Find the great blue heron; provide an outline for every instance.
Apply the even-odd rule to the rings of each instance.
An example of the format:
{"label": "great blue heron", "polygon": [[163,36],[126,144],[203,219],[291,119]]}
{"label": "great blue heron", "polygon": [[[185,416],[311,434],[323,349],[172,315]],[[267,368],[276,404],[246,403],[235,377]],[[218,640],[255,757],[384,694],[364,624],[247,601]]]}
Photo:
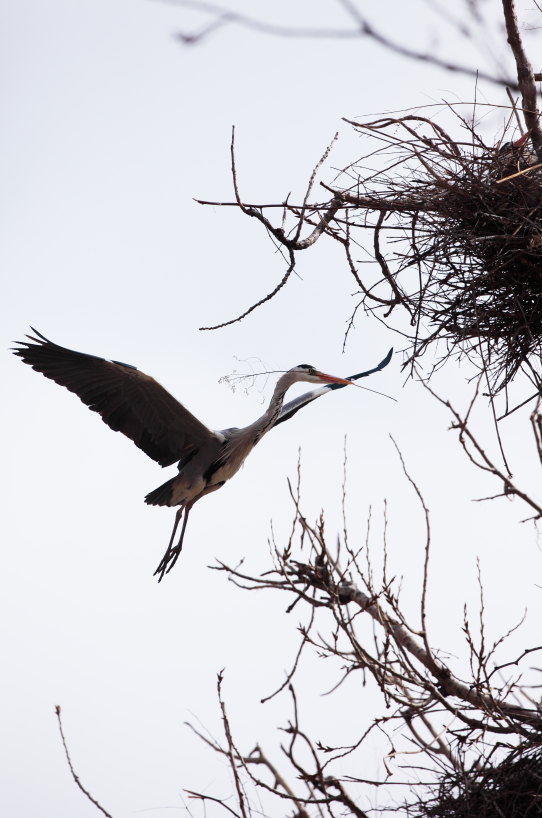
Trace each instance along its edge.
{"label": "great blue heron", "polygon": [[[142,450],[163,467],[178,463],[178,474],[145,496],[145,503],[161,506],[179,506],[168,547],[155,573],[159,575],[159,581],[169,572],[177,560],[182,548],[189,512],[196,501],[219,488],[237,472],[250,452],[267,431],[295,414],[301,408],[329,390],[340,388],[385,367],[391,359],[392,351],[374,368],[345,379],[325,374],[306,364],[299,365],[282,374],[277,382],[268,408],[263,415],[247,427],[212,431],[205,426],[155,380],[131,365],[67,349],[52,342],[31,327],[37,337],[27,336],[30,342],[22,342],[12,351],[34,369],[76,394],[92,410],[98,412],[109,427],[126,435]],[[327,386],[307,393],[283,405],[284,396],[288,388],[299,380]],[[177,528],[184,511],[184,519],[178,543],[173,545]]]}

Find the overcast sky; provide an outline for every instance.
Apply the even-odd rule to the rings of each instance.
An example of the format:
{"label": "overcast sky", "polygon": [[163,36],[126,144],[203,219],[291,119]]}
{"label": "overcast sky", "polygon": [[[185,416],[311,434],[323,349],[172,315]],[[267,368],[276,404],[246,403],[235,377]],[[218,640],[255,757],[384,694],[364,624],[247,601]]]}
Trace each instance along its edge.
{"label": "overcast sky", "polygon": [[[271,519],[278,539],[287,536],[292,512],[286,478],[294,478],[301,448],[305,515],[312,519],[325,507],[331,543],[339,530],[344,438],[348,453],[348,505],[352,537],[364,541],[369,508],[375,517],[374,549],[378,550],[384,498],[388,499],[390,561],[403,582],[405,607],[417,611],[424,541],[422,515],[388,435],[393,434],[433,514],[433,588],[430,600],[433,642],[465,662],[461,631],[464,602],[475,606],[476,558],[482,562],[492,638],[529,614],[515,647],[536,643],[540,614],[540,548],[532,525],[517,526],[528,513],[516,503],[472,504],[471,499],[501,490],[475,473],[457,447],[446,413],[416,383],[405,383],[398,358],[369,384],[394,396],[398,403],[350,387],[324,398],[266,437],[231,484],[198,504],[191,516],[182,560],[159,586],[152,575],[168,541],[175,512],[146,506],[142,497],[170,476],[123,437],[114,434],[76,398],[5,353],[1,362],[4,381],[2,559],[2,813],[13,818],[84,818],[98,814],[70,779],[55,723],[54,706],[60,703],[75,768],[95,797],[115,816],[184,814],[182,787],[222,795],[233,790],[225,766],[183,726],[192,717],[220,737],[215,673],[226,667],[224,690],[239,746],[248,752],[258,739],[278,759],[279,726],[289,715],[286,699],[262,706],[259,700],[280,684],[297,648],[296,625],[306,617],[301,608],[286,616],[286,599],[242,592],[207,567],[217,557],[232,564],[244,556],[251,571],[266,570]],[[4,0],[0,77],[4,122],[0,140],[2,171],[2,347],[24,336],[30,324],[59,344],[134,364],[153,375],[212,429],[246,425],[261,414],[272,392],[273,380],[233,391],[219,379],[235,371],[287,369],[303,361],[342,376],[376,364],[398,340],[385,326],[360,314],[343,354],[343,331],[358,297],[337,248],[323,242],[299,257],[298,274],[278,297],[238,325],[213,333],[197,329],[233,317],[275,286],[286,268],[261,228],[232,209],[202,208],[192,197],[232,200],[228,150],[232,124],[237,128],[238,176],[246,201],[282,201],[289,192],[300,198],[312,168],[337,129],[342,137],[323,179],[360,147],[340,118],[472,96],[472,81],[402,61],[364,41],[276,39],[231,27],[190,48],[177,42],[176,31],[198,31],[205,19],[165,4],[143,0]],[[339,697],[321,699],[341,670],[308,657],[302,708],[308,723],[318,712],[318,738],[349,742],[382,705],[375,691],[345,684]],[[347,26],[349,20],[333,3],[274,1],[272,19]],[[515,471],[534,483],[535,466],[526,411],[511,418],[506,429]],[[451,366],[436,379],[438,390],[465,406],[472,369]],[[424,7],[389,1],[380,11],[382,25],[391,12],[399,36]],[[496,448],[490,427],[480,423],[486,445]],[[378,748],[371,750],[372,775],[380,773]],[[487,87],[479,92],[501,103],[500,91]]]}

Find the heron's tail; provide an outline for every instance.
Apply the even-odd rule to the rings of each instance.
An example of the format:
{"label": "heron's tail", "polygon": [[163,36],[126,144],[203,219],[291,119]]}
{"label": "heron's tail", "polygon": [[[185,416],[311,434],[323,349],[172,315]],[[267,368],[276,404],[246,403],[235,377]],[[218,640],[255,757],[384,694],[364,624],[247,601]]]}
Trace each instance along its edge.
{"label": "heron's tail", "polygon": [[145,496],[145,501],[147,504],[161,506],[170,506],[171,504],[173,489],[173,485],[176,478],[174,477],[169,480]]}

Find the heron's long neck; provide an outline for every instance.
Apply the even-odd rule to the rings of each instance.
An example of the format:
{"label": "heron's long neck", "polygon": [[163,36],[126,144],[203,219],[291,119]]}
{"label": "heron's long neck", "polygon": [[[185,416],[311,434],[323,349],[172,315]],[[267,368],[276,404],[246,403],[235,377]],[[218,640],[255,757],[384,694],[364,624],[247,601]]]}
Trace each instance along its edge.
{"label": "heron's long neck", "polygon": [[299,379],[299,373],[286,372],[278,380],[268,407],[265,413],[256,421],[251,425],[257,432],[257,436],[256,441],[260,439],[273,425],[278,417],[283,404],[285,394],[289,387]]}

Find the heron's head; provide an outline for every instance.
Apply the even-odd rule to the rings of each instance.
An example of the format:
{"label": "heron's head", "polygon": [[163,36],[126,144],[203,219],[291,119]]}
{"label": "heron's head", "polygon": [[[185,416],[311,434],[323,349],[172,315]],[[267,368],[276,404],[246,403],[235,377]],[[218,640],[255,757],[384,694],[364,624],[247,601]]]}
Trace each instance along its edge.
{"label": "heron's head", "polygon": [[527,140],[530,135],[530,131],[529,131],[516,140],[511,140],[503,143],[498,147],[496,152],[499,157],[508,154],[512,154],[516,152],[520,152],[526,145]]}
{"label": "heron's head", "polygon": [[299,364],[288,371],[295,376],[295,381],[303,381],[320,384],[350,384],[351,381],[324,373],[318,370],[314,366],[307,364]]}

